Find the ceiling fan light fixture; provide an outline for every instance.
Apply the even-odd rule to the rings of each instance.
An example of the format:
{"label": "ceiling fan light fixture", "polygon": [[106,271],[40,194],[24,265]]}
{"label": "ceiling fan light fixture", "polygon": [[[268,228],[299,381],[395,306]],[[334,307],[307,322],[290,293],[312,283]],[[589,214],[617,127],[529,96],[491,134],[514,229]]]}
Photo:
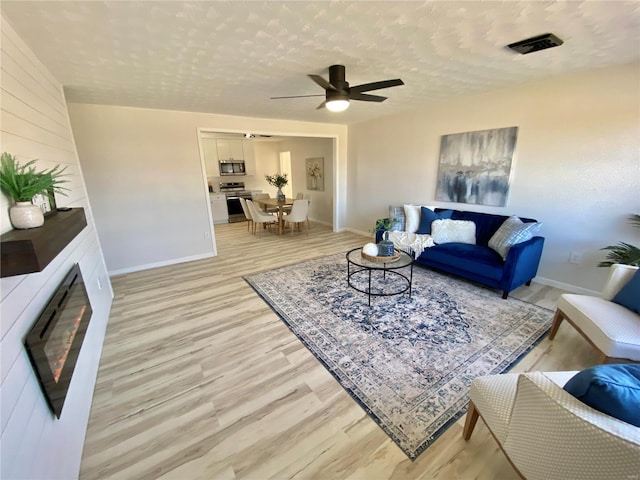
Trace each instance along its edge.
{"label": "ceiling fan light fixture", "polygon": [[327,110],[334,112],[341,112],[346,110],[349,108],[350,104],[349,100],[337,99],[339,100],[331,100],[327,101],[325,105]]}

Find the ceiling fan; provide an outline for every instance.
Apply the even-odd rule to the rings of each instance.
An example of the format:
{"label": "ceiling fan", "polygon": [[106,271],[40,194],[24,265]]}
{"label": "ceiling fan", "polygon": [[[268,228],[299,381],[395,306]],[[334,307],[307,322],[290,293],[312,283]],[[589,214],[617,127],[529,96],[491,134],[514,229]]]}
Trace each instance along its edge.
{"label": "ceiling fan", "polygon": [[342,65],[334,65],[329,68],[329,81],[318,75],[308,75],[313,81],[325,90],[325,94],[275,97],[271,97],[271,99],[301,98],[306,97],[325,96],[326,100],[319,105],[317,109],[326,108],[331,111],[338,112],[346,110],[349,106],[350,100],[354,100],[372,102],[381,102],[388,98],[382,96],[367,94],[363,92],[404,85],[404,82],[400,79],[394,79],[375,82],[349,87],[349,83],[345,79],[345,67]]}

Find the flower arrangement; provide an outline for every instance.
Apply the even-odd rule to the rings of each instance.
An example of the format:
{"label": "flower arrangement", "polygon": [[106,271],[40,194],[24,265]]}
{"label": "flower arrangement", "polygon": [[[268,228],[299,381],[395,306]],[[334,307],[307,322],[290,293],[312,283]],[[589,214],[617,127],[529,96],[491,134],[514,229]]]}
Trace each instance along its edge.
{"label": "flower arrangement", "polygon": [[69,189],[59,186],[68,181],[60,179],[66,167],[62,168],[58,165],[51,169],[38,172],[34,167],[35,159],[21,165],[12,154],[5,152],[1,155],[0,166],[0,190],[15,202],[30,202],[35,194],[43,194],[51,199],[53,192],[67,195],[64,191]]}
{"label": "flower arrangement", "polygon": [[280,189],[288,184],[288,178],[287,173],[281,174],[277,173],[273,175],[265,175],[266,181],[271,185],[276,187]]}
{"label": "flower arrangement", "polygon": [[315,163],[309,166],[309,175],[317,180],[321,179],[321,170],[318,162],[315,162]]}

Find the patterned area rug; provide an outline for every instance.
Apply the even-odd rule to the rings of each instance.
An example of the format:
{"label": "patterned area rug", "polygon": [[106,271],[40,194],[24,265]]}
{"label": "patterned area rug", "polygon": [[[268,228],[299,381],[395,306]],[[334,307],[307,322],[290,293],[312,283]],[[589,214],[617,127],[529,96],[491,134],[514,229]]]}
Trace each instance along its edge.
{"label": "patterned area rug", "polygon": [[[278,314],[287,325],[410,459],[414,460],[467,410],[469,385],[476,376],[506,372],[543,338],[550,327],[553,313],[549,310],[512,298],[503,301],[499,292],[417,266],[414,267],[412,299],[406,294],[388,297],[373,297],[369,308],[366,295],[347,286],[347,262],[344,254],[337,254],[246,276],[246,280]],[[387,282],[396,277],[387,275]]]}

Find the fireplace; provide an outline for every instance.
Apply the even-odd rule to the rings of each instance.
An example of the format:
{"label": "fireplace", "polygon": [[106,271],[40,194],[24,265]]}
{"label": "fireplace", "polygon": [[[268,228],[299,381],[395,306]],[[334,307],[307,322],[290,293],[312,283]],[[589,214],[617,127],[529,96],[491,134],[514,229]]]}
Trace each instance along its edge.
{"label": "fireplace", "polygon": [[75,264],[55,292],[27,335],[24,344],[45,397],[53,413],[59,418],[61,413],[76,363],[92,313],[91,307],[79,266]]}

